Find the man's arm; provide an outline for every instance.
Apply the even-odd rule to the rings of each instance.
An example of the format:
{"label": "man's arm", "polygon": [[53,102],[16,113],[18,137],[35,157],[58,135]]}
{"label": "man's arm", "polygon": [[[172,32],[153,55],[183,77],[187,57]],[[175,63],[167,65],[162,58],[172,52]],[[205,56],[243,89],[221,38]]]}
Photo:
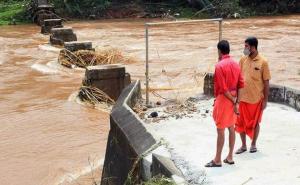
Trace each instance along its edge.
{"label": "man's arm", "polygon": [[263,72],[262,76],[263,75],[264,90],[263,94],[264,92],[264,97],[262,105],[262,110],[264,110],[266,108],[268,100],[269,92],[269,81],[271,78],[269,66],[267,61],[263,63]]}
{"label": "man's arm", "polygon": [[269,92],[269,80],[264,80],[264,99],[262,105],[262,110],[264,110],[266,108],[268,100]]}
{"label": "man's arm", "polygon": [[232,96],[230,92],[228,91],[227,90],[224,94],[226,97],[227,98],[231,101],[233,102],[231,103],[235,103],[236,101],[236,97]]}
{"label": "man's arm", "polygon": [[230,92],[228,91],[227,91],[224,93],[225,97],[229,99],[234,105],[234,111],[238,116],[239,114],[239,102],[238,98],[240,93],[240,89],[238,89],[238,93],[237,97],[232,96]]}

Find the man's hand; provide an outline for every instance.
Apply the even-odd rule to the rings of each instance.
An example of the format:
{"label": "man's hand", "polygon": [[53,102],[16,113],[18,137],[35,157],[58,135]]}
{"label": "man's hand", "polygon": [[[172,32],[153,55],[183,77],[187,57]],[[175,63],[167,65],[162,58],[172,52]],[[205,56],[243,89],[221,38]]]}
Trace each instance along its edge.
{"label": "man's hand", "polygon": [[267,107],[268,98],[269,94],[269,80],[265,80],[264,83],[264,99],[262,103],[262,111],[266,109],[265,108]]}
{"label": "man's hand", "polygon": [[235,103],[234,106],[234,110],[235,114],[240,115],[239,108],[239,103]]}
{"label": "man's hand", "polygon": [[265,109],[267,106],[267,100],[263,100],[262,105],[262,110],[266,110]]}

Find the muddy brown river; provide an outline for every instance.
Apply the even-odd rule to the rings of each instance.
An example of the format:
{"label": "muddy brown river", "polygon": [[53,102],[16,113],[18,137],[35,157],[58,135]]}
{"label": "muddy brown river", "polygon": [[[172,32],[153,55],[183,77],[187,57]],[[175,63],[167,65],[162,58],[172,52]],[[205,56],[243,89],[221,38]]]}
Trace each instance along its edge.
{"label": "muddy brown river", "polygon": [[[80,88],[84,70],[67,69],[57,64],[58,49],[48,45],[48,36],[39,34],[40,28],[35,25],[21,25],[19,26],[4,26],[0,27],[0,145],[0,184],[11,185],[59,185],[74,184],[91,185],[93,179],[99,179],[100,170],[95,170],[102,166],[109,127],[109,117],[108,113],[78,104],[70,99],[71,94]],[[172,98],[180,99],[201,92],[205,72],[212,71],[217,57],[216,45],[218,38],[218,23],[200,23],[194,24],[165,26],[150,28],[150,86],[154,93],[150,95],[153,100],[160,96],[167,99]],[[265,17],[236,20],[226,20],[223,24],[223,38],[229,40],[232,45],[232,55],[237,61],[242,55],[244,38],[251,35],[257,36],[259,40],[259,51],[268,58],[272,74],[272,83],[284,85],[296,88],[300,88],[300,15],[279,17]],[[139,62],[126,64],[127,71],[131,73],[134,79],[140,79],[144,82],[145,65],[144,61],[145,55],[144,20],[107,20],[103,21],[77,22],[69,22],[65,25],[73,27],[79,40],[91,40],[95,46],[104,47],[109,46],[119,48],[124,52],[136,57]]]}

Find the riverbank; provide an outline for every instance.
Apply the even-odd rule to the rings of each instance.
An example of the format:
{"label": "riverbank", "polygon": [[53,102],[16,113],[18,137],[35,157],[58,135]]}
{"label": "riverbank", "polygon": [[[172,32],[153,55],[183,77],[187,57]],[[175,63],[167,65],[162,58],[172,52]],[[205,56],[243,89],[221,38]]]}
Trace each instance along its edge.
{"label": "riverbank", "polygon": [[[178,19],[182,18],[193,19],[198,19],[219,17],[228,18],[249,18],[255,16],[267,16],[286,15],[300,13],[300,2],[293,1],[269,2],[262,2],[258,1],[248,2],[247,0],[233,1],[226,0],[220,1],[211,1],[207,0],[203,1],[168,1],[151,3],[141,1],[132,3],[131,1],[105,0],[99,2],[95,0],[90,0],[82,2],[70,1],[55,1],[51,1],[57,14],[62,17],[68,20],[79,20],[83,21],[92,20],[96,20],[118,18],[155,18]],[[31,11],[33,4],[30,3],[30,0],[8,0],[0,2],[0,25],[15,24],[24,24],[32,21],[32,17],[30,17]]]}
{"label": "riverbank", "polygon": [[25,1],[11,1],[7,2],[5,1],[1,1],[0,4],[0,26],[3,25],[26,24],[31,22],[30,21],[29,19],[26,15],[26,6],[29,4]]}

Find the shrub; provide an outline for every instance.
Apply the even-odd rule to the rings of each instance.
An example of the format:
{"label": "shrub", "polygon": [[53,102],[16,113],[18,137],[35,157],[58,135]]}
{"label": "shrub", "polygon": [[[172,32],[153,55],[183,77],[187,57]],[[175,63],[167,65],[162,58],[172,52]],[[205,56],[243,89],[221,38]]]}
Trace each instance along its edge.
{"label": "shrub", "polygon": [[111,1],[112,0],[83,0],[85,1],[79,0],[63,0],[65,1],[59,0],[52,0],[51,3],[53,3],[59,14],[64,14],[69,15],[73,17],[87,17],[91,15],[99,16],[102,15],[104,10],[110,5]]}

